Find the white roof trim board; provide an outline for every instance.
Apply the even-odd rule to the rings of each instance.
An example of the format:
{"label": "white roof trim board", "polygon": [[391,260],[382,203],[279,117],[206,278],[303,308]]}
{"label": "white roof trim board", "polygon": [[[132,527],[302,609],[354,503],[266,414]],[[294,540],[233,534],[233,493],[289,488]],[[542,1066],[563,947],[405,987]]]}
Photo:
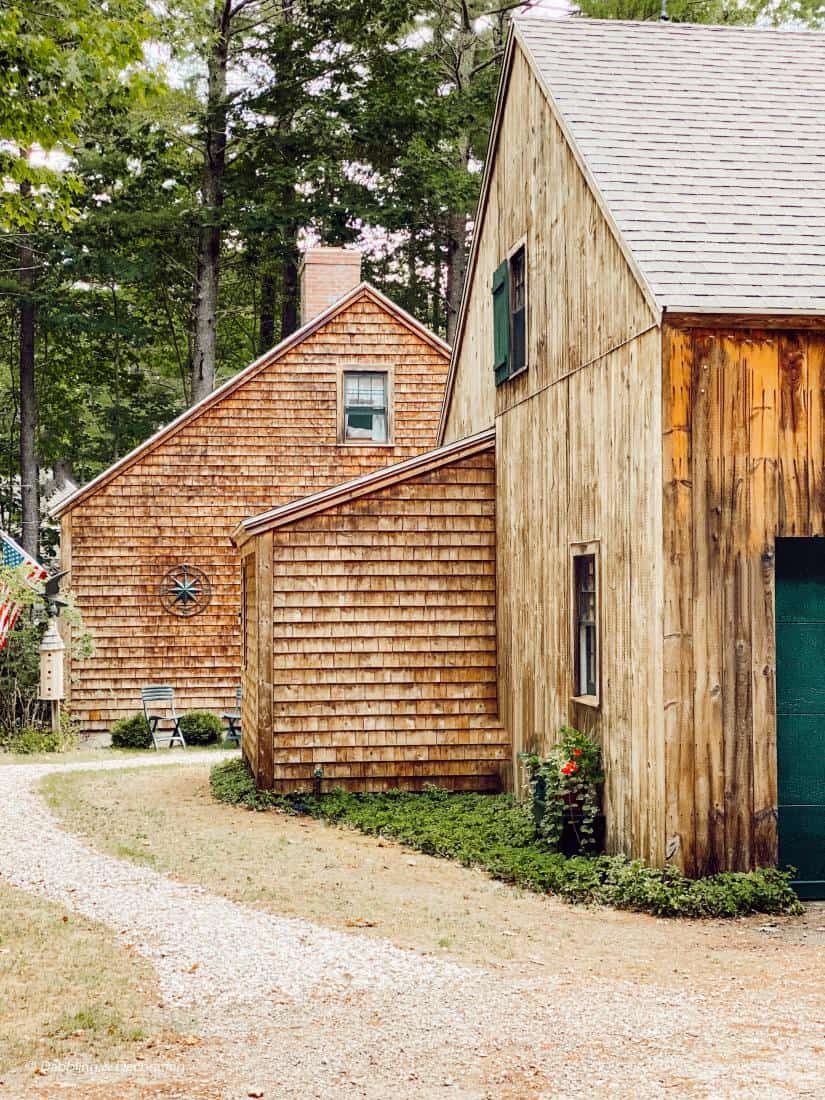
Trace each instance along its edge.
{"label": "white roof trim board", "polygon": [[819,315],[825,308],[825,32],[549,18],[534,15],[515,18],[516,36],[546,87],[573,146],[660,307],[675,312]]}

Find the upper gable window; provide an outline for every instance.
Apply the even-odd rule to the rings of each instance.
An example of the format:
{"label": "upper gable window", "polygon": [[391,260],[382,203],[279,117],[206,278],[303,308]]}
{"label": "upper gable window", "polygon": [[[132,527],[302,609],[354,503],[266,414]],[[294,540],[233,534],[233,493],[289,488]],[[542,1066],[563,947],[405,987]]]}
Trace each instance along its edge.
{"label": "upper gable window", "polygon": [[389,397],[388,374],[384,371],[343,371],[343,408],[342,439],[349,442],[384,443],[389,442]]}
{"label": "upper gable window", "polygon": [[495,271],[492,282],[495,381],[498,386],[527,367],[526,351],[526,311],[527,299],[526,276],[526,246],[521,243]]}

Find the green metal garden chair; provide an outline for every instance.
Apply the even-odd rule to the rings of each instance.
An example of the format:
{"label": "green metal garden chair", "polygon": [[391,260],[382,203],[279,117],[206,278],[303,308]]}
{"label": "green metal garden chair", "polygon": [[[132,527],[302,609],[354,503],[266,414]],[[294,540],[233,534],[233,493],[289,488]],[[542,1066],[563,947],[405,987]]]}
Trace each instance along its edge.
{"label": "green metal garden chair", "polygon": [[154,747],[157,751],[163,744],[170,749],[176,742],[186,749],[186,742],[180,726],[180,718],[175,711],[174,690],[171,685],[149,685],[140,689],[144,715],[148,724]]}
{"label": "green metal garden chair", "polygon": [[242,685],[236,686],[236,706],[234,710],[224,712],[221,717],[227,722],[226,742],[232,742],[237,745],[240,745],[241,739],[241,717]]}

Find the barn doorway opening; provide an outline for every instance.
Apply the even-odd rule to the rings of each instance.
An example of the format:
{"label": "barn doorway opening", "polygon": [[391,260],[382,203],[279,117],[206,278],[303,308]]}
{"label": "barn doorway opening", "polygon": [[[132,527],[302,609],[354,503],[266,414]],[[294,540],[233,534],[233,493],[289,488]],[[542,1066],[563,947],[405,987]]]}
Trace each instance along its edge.
{"label": "barn doorway opening", "polygon": [[783,538],[776,541],[776,642],[779,865],[797,867],[794,886],[803,898],[825,898],[825,538]]}

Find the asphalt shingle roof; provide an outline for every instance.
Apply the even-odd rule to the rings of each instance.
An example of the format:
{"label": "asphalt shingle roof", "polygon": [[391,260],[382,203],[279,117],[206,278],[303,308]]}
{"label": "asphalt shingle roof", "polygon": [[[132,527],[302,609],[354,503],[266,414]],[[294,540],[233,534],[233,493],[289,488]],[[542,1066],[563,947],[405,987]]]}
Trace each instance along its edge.
{"label": "asphalt shingle roof", "polygon": [[783,313],[825,313],[825,33],[569,19],[555,20],[529,15],[516,20],[518,31],[617,224],[660,304],[670,310]]}

